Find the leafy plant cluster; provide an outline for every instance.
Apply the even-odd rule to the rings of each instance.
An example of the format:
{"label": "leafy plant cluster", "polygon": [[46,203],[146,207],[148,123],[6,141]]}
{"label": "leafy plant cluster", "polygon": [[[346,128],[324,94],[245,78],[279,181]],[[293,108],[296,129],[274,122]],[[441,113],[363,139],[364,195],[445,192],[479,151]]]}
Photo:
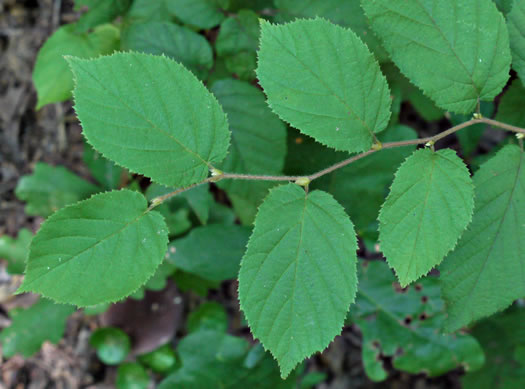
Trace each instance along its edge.
{"label": "leafy plant cluster", "polygon": [[[13,314],[13,324],[0,335],[5,356],[35,353],[44,340],[58,341],[75,306],[99,310],[128,296],[140,299],[145,290],[162,290],[170,277],[182,288],[204,295],[223,281],[238,278],[240,305],[251,331],[263,346],[227,334],[226,314],[220,306],[204,304],[189,318],[186,335],[174,351],[169,345],[119,367],[119,383],[149,381],[144,366],[167,376],[159,387],[295,387],[299,381],[315,383],[319,377],[304,376],[297,364],[329,345],[345,324],[355,324],[363,334],[362,357],[366,373],[375,382],[388,378],[381,358],[391,356],[396,370],[437,376],[462,365],[468,372],[463,381],[466,388],[518,387],[525,379],[524,338],[516,332],[523,320],[525,288],[525,162],[523,149],[525,88],[525,1],[335,0],[312,1],[174,0],[76,0],[76,5],[90,8],[78,21],[59,28],[41,49],[33,71],[39,106],[72,98],[86,141],[84,160],[97,184],[90,183],[63,168],[40,164],[17,185],[17,197],[27,202],[26,213],[48,217],[33,239],[23,230],[17,240],[1,238],[0,254],[9,258],[9,272],[26,274],[19,292],[36,292],[47,298],[25,311]],[[126,334],[106,327],[93,335],[91,342],[104,362],[117,365],[127,358],[130,342]],[[453,124],[447,131],[423,138],[399,121],[402,102],[408,101],[426,121],[445,117]],[[487,127],[514,132],[484,156],[475,152]],[[381,250],[387,262],[358,261],[358,236],[369,251]],[[228,195],[232,208],[217,203],[208,189],[214,184]],[[462,150],[435,147],[455,133]],[[138,175],[151,179],[151,185],[142,193]],[[279,363],[281,380],[273,360],[264,350],[268,350]]]}

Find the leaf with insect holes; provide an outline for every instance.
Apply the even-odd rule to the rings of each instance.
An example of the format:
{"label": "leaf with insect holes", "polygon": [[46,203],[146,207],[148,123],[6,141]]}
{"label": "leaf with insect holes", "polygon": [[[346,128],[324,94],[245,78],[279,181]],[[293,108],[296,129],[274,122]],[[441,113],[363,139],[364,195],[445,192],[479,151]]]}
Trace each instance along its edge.
{"label": "leaf with insect holes", "polygon": [[382,42],[393,61],[405,75],[441,108],[458,113],[470,113],[475,109],[479,100],[490,101],[501,92],[509,77],[511,58],[507,28],[504,18],[492,0],[407,0],[395,2],[388,0],[360,0],[374,32],[382,39]]}
{"label": "leaf with insect holes", "polygon": [[468,371],[478,370],[484,362],[484,354],[479,344],[472,336],[465,334],[443,334],[442,330],[446,315],[443,302],[440,296],[438,281],[435,277],[426,277],[415,285],[402,290],[395,282],[395,276],[385,263],[378,261],[365,261],[359,268],[359,287],[355,304],[352,308],[350,318],[359,328],[363,335],[362,355],[366,374],[374,381],[381,381],[387,378],[388,373],[383,366],[382,356],[392,358],[393,365],[396,369],[413,374],[425,373],[431,377],[439,376],[461,365]]}
{"label": "leaf with insect holes", "polygon": [[472,218],[472,213],[474,206],[474,190],[468,169],[453,150],[445,149],[435,152],[429,149],[421,149],[414,152],[399,168],[388,196],[379,214],[381,248],[389,264],[395,271],[402,286],[406,285],[424,275],[441,262],[446,254],[452,249]]}
{"label": "leaf with insect holes", "polygon": [[134,172],[146,175],[154,181],[167,186],[183,187],[204,180],[213,164],[220,163],[225,157],[228,149],[230,134],[226,117],[216,99],[192,73],[181,65],[165,57],[134,53],[117,53],[112,55],[92,60],[68,58],[76,79],[75,96],[75,109],[82,124],[84,135],[92,146],[106,157]]}
{"label": "leaf with insect holes", "polygon": [[474,176],[476,206],[472,222],[455,249],[445,260],[440,268],[443,295],[447,305],[448,316],[447,325],[448,330],[453,331],[469,324],[473,321],[495,313],[505,308],[515,300],[525,296],[525,246],[522,241],[525,234],[525,156],[518,146],[508,144],[479,169]]}
{"label": "leaf with insect holes", "polygon": [[257,72],[259,80],[268,98],[269,105],[280,117],[305,134],[330,147],[349,152],[358,152],[370,149],[375,139],[375,134],[385,129],[389,122],[391,102],[389,88],[376,60],[367,47],[352,31],[336,25],[322,19],[300,20],[282,25],[273,25],[267,22],[261,21],[261,39]]}
{"label": "leaf with insect holes", "polygon": [[246,316],[253,335],[262,342],[263,346],[272,353],[279,363],[282,378],[287,377],[297,364],[315,352],[323,350],[340,333],[348,310],[355,297],[356,287],[356,237],[353,225],[341,206],[326,192],[314,191],[307,194],[299,185],[289,184],[274,188],[262,204],[256,217],[254,230],[248,244],[246,253],[242,259],[239,277],[239,296],[241,307]]}
{"label": "leaf with insect holes", "polygon": [[72,304],[82,307],[120,300],[133,292],[151,277],[163,259],[167,249],[167,227],[161,215],[155,211],[147,212],[147,200],[140,193],[128,190],[123,190],[97,194],[88,199],[59,210],[45,221],[31,243],[25,278],[18,292],[34,292],[39,293],[58,302]]}

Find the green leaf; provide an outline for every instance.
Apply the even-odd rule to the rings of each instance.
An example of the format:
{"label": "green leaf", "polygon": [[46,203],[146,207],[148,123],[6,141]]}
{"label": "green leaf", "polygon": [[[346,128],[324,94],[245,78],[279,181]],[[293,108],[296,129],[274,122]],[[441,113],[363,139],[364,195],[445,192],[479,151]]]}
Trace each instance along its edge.
{"label": "green leaf", "polygon": [[525,275],[522,270],[525,265],[525,246],[521,244],[525,231],[525,206],[525,161],[524,154],[518,146],[510,145],[505,147],[479,169],[474,176],[476,206],[472,222],[455,249],[446,259],[440,268],[443,294],[447,305],[448,316],[447,327],[451,332],[478,319],[492,314],[510,305],[515,299],[525,296]]}
{"label": "green leaf", "polygon": [[468,169],[453,150],[445,149],[435,152],[429,149],[419,149],[399,167],[389,194],[379,214],[381,249],[387,259],[389,266],[394,269],[400,282],[403,287],[427,273],[442,261],[444,257],[456,244],[459,238],[471,220],[474,206],[474,190]]}
{"label": "green leaf", "polygon": [[224,13],[220,6],[220,0],[171,0],[168,4],[169,10],[183,22],[190,25],[203,29],[210,29],[220,24],[225,17]]}
{"label": "green leaf", "polygon": [[[248,342],[242,338],[236,337],[219,332],[207,330],[203,330],[190,334],[181,340],[177,348],[177,351],[183,366],[171,375],[159,385],[159,389],[175,388],[180,389],[207,389],[211,388],[234,389],[289,389],[296,388],[295,376],[285,381],[280,379],[275,361],[266,353],[255,346],[250,351]],[[259,358],[252,362],[254,351]]]}
{"label": "green leaf", "polygon": [[75,0],[75,8],[78,9],[83,6],[87,6],[89,8],[88,12],[84,13],[80,18],[76,24],[76,30],[80,32],[85,32],[94,27],[106,23],[113,21],[116,17],[125,13],[128,9],[131,3],[131,0]]}
{"label": "green leaf", "polygon": [[134,0],[126,16],[132,23],[140,21],[148,22],[153,21],[171,21],[174,16],[170,13],[168,4],[172,1],[170,0],[157,0],[153,1],[149,0]]}
{"label": "green leaf", "polygon": [[279,363],[282,377],[286,377],[298,363],[312,354],[325,348],[341,330],[347,311],[355,296],[356,284],[356,239],[353,225],[341,206],[326,192],[314,191],[307,194],[299,185],[289,184],[272,189],[260,208],[255,223],[255,228],[242,261],[239,277],[239,296],[241,307],[246,316],[254,337],[260,339],[265,348],[271,352]]}
{"label": "green leaf", "polygon": [[377,261],[369,261],[360,266],[359,286],[355,307],[352,311],[353,320],[358,326],[363,334],[363,360],[366,374],[374,381],[381,381],[387,378],[387,373],[382,365],[381,355],[385,357],[392,357],[394,368],[413,374],[425,373],[431,377],[439,376],[460,366],[465,367],[468,371],[480,368],[484,361],[483,351],[478,343],[473,337],[463,334],[442,335],[442,327],[446,316],[443,302],[440,297],[439,287],[435,278],[429,277],[422,279],[416,286],[403,289],[396,287],[395,277],[385,263]]}
{"label": "green leaf", "polygon": [[191,273],[186,272],[179,270],[175,272],[173,277],[178,289],[183,292],[192,291],[199,296],[203,297],[207,296],[210,289],[218,289],[220,285],[220,281],[211,281],[197,276]]}
{"label": "green leaf", "polygon": [[86,142],[84,144],[83,161],[88,168],[91,174],[97,181],[103,187],[108,190],[116,189],[119,188],[125,174],[125,170],[105,158],[96,151]]}
{"label": "green leaf", "polygon": [[216,42],[216,47],[217,53],[220,57],[224,57],[226,66],[230,72],[238,75],[242,80],[252,80],[255,78],[256,60],[256,50],[258,46],[259,34],[259,20],[258,16],[255,12],[248,10],[241,10],[238,14],[227,18],[221,25]]}
{"label": "green leaf", "polygon": [[37,163],[32,175],[23,176],[18,183],[15,191],[17,198],[27,203],[24,211],[29,215],[35,215],[46,217],[61,208],[70,204],[86,198],[102,189],[82,179],[65,168],[60,166],[55,167],[44,163]]}
{"label": "green leaf", "polygon": [[45,221],[31,243],[26,275],[19,292],[36,292],[60,302],[64,302],[81,306],[87,306],[120,300],[130,294],[147,281],[153,274],[165,255],[167,247],[167,228],[161,215],[156,212],[147,212],[147,200],[139,193],[127,190],[121,190],[94,195],[89,199],[61,209]]}
{"label": "green leaf", "polygon": [[290,21],[294,19],[322,17],[342,26],[351,28],[364,42],[381,62],[388,60],[388,55],[382,47],[379,40],[370,29],[366,18],[358,0],[325,0],[321,1],[313,0],[275,0],[276,7],[279,12],[276,17],[277,21]]}
{"label": "green leaf", "polygon": [[[414,150],[416,146],[382,150],[378,152],[335,171],[321,188],[332,194],[337,201],[343,206],[355,224],[358,233],[365,231],[370,224],[377,220],[378,214],[388,192],[387,189],[394,179],[394,174],[397,168]],[[387,129],[380,137],[380,142],[386,142],[408,140],[417,138],[415,131],[408,127],[399,125]]]}
{"label": "green leaf", "polygon": [[132,362],[125,362],[119,366],[117,370],[116,385],[117,389],[148,389],[150,382],[150,377],[144,367],[138,363]]}
{"label": "green leaf", "polygon": [[[228,116],[232,137],[232,144],[230,152],[221,166],[222,170],[233,173],[258,174],[282,174],[286,152],[286,126],[271,111],[266,104],[264,94],[252,85],[238,80],[229,79],[218,81],[212,85],[211,91],[217,98]],[[232,202],[235,211],[239,216],[243,224],[251,224],[256,215],[257,209],[273,183],[241,181],[230,180],[219,182],[218,186],[226,191]]]}
{"label": "green leaf", "polygon": [[507,30],[504,18],[491,0],[444,0],[437,3],[432,0],[409,0],[394,4],[388,0],[362,0],[362,5],[373,29],[382,40],[392,59],[405,75],[440,107],[458,113],[471,113],[480,99],[490,101],[501,91],[509,77],[509,69],[511,60]]}
{"label": "green leaf", "polygon": [[40,349],[44,341],[49,341],[55,344],[59,342],[63,335],[65,328],[67,317],[75,311],[74,307],[67,305],[56,304],[46,299],[40,299],[39,301],[27,309],[21,310],[13,310],[8,313],[12,316],[12,321],[11,325],[0,332],[0,343],[2,346],[2,352],[4,357],[9,358],[18,353],[27,358],[31,356]]}
{"label": "green leaf", "polygon": [[180,63],[190,70],[200,79],[205,79],[213,65],[213,54],[211,46],[203,36],[187,28],[171,23],[154,21],[152,22],[132,24],[123,32],[121,49],[157,55],[164,54],[169,57]]}
{"label": "green leaf", "polygon": [[236,278],[239,269],[239,265],[247,243],[250,232],[250,229],[236,225],[220,225],[215,224],[194,228],[186,237],[173,241],[169,246],[167,260],[173,263],[177,268],[194,274],[200,277],[213,281],[221,281]]}
{"label": "green leaf", "polygon": [[138,358],[141,363],[146,365],[154,371],[158,373],[166,373],[174,369],[177,364],[176,357],[175,353],[173,349],[169,344],[166,344],[148,353],[139,356]]}
{"label": "green leaf", "polygon": [[523,84],[525,84],[525,0],[514,0],[512,10],[507,16],[507,21],[512,58],[512,67],[518,74]]}
{"label": "green leaf", "polygon": [[525,104],[525,87],[523,83],[518,80],[514,80],[501,99],[498,107],[498,111],[495,119],[502,122],[520,127],[525,127],[525,111],[523,108]]}
{"label": "green leaf", "polygon": [[83,132],[90,144],[106,157],[135,172],[151,177],[153,181],[169,186],[188,186],[206,178],[210,167],[226,158],[230,135],[226,117],[216,100],[196,78],[192,73],[179,64],[168,58],[135,53],[117,53],[111,56],[102,57],[95,60],[83,60],[76,58],[68,58],[76,78],[75,97],[75,108],[83,127]]}
{"label": "green leaf", "polygon": [[472,333],[479,341],[484,348],[487,360],[482,369],[469,373],[462,377],[461,383],[465,389],[507,389],[520,388],[525,381],[525,361],[519,358],[518,352],[525,347],[525,309],[515,307],[518,309],[510,309],[503,313],[489,318],[482,321],[473,328]]}
{"label": "green leaf", "polygon": [[131,348],[131,341],[127,334],[119,328],[107,327],[96,329],[91,336],[89,341],[90,345],[96,349],[98,358],[107,365],[115,365],[123,362],[129,353]]}
{"label": "green leaf", "polygon": [[375,134],[385,129],[390,119],[390,92],[385,78],[382,74],[375,59],[366,46],[352,31],[332,24],[322,19],[301,20],[283,25],[273,25],[267,22],[261,22],[262,31],[257,74],[268,98],[268,103],[279,116],[305,134],[313,137],[318,141],[333,148],[350,152],[367,151],[373,143]]}
{"label": "green leaf", "polygon": [[44,44],[38,54],[33,72],[33,80],[38,95],[37,110],[46,104],[64,101],[70,99],[74,84],[72,75],[63,56],[70,55],[84,58],[95,57],[104,54],[108,54],[119,48],[119,30],[113,26],[107,25],[97,27],[92,33],[75,33],[75,24],[68,24],[56,30],[53,34]]}
{"label": "green leaf", "polygon": [[29,252],[29,246],[33,237],[33,233],[29,230],[25,228],[19,230],[17,238],[13,238],[6,235],[0,237],[0,259],[4,259],[7,260],[7,272],[10,274],[23,274],[28,256]]}
{"label": "green leaf", "polygon": [[207,302],[202,304],[188,316],[187,327],[188,332],[194,332],[204,330],[211,330],[219,332],[226,332],[228,325],[228,318],[225,310],[223,306],[214,302]]}

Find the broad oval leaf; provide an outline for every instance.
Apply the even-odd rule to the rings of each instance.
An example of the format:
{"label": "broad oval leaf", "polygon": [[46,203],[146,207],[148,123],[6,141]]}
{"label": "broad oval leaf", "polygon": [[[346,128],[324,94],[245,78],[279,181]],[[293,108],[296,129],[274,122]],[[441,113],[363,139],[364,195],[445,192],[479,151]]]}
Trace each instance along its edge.
{"label": "broad oval leaf", "polygon": [[64,58],[65,55],[72,55],[85,58],[94,57],[104,54],[108,54],[118,48],[119,42],[119,31],[116,27],[109,25],[99,26],[89,33],[75,33],[76,24],[68,24],[56,30],[44,44],[38,54],[32,76],[38,97],[36,110],[47,104],[69,100],[74,84],[72,75]]}
{"label": "broad oval leaf", "polygon": [[[246,82],[230,79],[216,81],[211,89],[221,104],[228,117],[232,134],[232,144],[230,152],[220,167],[227,172],[251,174],[282,174],[286,153],[286,126],[268,107],[263,93],[255,87]],[[252,224],[258,207],[274,183],[258,181],[244,181],[226,180],[217,184],[229,195],[235,210],[244,225]]]}
{"label": "broad oval leaf", "polygon": [[227,152],[230,134],[226,117],[216,99],[192,73],[181,65],[165,57],[134,53],[117,53],[113,55],[91,60],[68,58],[76,78],[75,97],[75,109],[83,127],[83,132],[90,144],[106,157],[134,172],[146,175],[154,181],[169,186],[187,186],[207,178],[209,168],[223,160]]}
{"label": "broad oval leaf", "polygon": [[448,330],[453,331],[462,327],[479,318],[490,315],[508,306],[516,299],[525,296],[525,246],[522,241],[525,234],[525,154],[514,144],[505,147],[479,169],[474,176],[474,183],[476,190],[476,205],[472,222],[455,249],[446,259],[440,268],[443,294],[449,315],[447,323]]}
{"label": "broad oval leaf", "polygon": [[512,10],[507,16],[507,20],[509,33],[509,37],[513,61],[512,65],[518,74],[522,82],[525,84],[525,0],[514,0]]}
{"label": "broad oval leaf", "polygon": [[389,88],[377,62],[364,43],[351,31],[322,19],[300,20],[282,25],[273,25],[267,22],[261,22],[261,43],[257,73],[271,107],[280,117],[305,134],[313,137],[319,142],[336,149],[351,152],[367,151],[371,146],[375,137],[374,133],[384,130],[389,122],[391,101]]}
{"label": "broad oval leaf", "polygon": [[19,292],[37,292],[58,302],[73,304],[81,307],[120,300],[133,292],[148,280],[162,261],[167,248],[167,227],[160,213],[147,211],[147,201],[140,193],[127,190],[121,190],[94,195],[89,199],[61,209],[46,220],[31,243],[25,278]]}
{"label": "broad oval leaf", "polygon": [[419,149],[401,165],[397,172],[389,194],[379,214],[381,249],[387,259],[389,266],[394,269],[402,286],[406,285],[424,275],[443,260],[444,256],[452,249],[472,218],[474,190],[468,169],[453,150],[446,149],[435,152],[429,149]]}
{"label": "broad oval leaf", "polygon": [[282,377],[286,377],[298,363],[312,354],[325,348],[341,330],[347,311],[356,294],[356,238],[353,225],[341,206],[327,192],[315,191],[308,193],[293,183],[272,189],[260,208],[256,218],[254,231],[249,241],[247,251],[242,260],[239,278],[239,295],[241,307],[245,314],[253,334],[272,353],[279,363]]}
{"label": "broad oval leaf", "polygon": [[507,29],[504,18],[498,10],[492,0],[441,0],[437,2],[433,0],[409,0],[394,2],[390,0],[362,0],[362,5],[373,29],[383,41],[384,46],[395,63],[408,78],[419,87],[442,108],[458,113],[469,113],[474,110],[479,100],[492,100],[502,89],[509,77],[511,59]]}

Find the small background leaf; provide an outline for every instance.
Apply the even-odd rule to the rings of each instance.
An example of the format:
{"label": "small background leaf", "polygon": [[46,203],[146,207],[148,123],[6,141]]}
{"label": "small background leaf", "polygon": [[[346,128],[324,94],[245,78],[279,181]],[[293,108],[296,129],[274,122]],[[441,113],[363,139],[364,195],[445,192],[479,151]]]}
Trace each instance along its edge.
{"label": "small background leaf", "polygon": [[9,313],[12,317],[12,321],[11,325],[0,332],[0,342],[2,346],[2,352],[5,357],[9,358],[18,353],[25,357],[30,357],[40,349],[44,341],[49,341],[56,344],[62,337],[65,329],[67,317],[75,311],[74,307],[69,305],[55,304],[49,300],[41,298],[38,302],[26,309],[10,311]]}
{"label": "small background leaf", "polygon": [[[227,114],[232,135],[230,152],[221,166],[224,171],[234,173],[257,174],[282,174],[286,152],[286,126],[266,105],[264,94],[258,89],[247,83],[231,79],[214,82],[211,89]],[[253,222],[258,207],[268,192],[269,188],[276,184],[269,182],[240,181],[229,180],[218,183],[219,187],[225,190],[232,201],[234,209],[239,216],[243,224],[249,225]]]}
{"label": "small background leaf", "polygon": [[36,163],[33,174],[24,176],[19,181],[15,191],[17,198],[26,202],[25,212],[29,215],[35,215],[47,217],[59,209],[65,206],[86,198],[95,193],[99,192],[102,189],[82,179],[62,166],[53,166],[43,163]]}
{"label": "small background leaf", "polygon": [[104,54],[108,54],[117,49],[119,45],[119,30],[113,26],[106,25],[95,28],[92,33],[75,33],[75,24],[68,24],[55,31],[39,51],[33,72],[33,79],[38,96],[37,110],[46,104],[68,100],[72,96],[71,92],[73,88],[73,77],[63,56],[71,55],[83,58],[95,57]]}

